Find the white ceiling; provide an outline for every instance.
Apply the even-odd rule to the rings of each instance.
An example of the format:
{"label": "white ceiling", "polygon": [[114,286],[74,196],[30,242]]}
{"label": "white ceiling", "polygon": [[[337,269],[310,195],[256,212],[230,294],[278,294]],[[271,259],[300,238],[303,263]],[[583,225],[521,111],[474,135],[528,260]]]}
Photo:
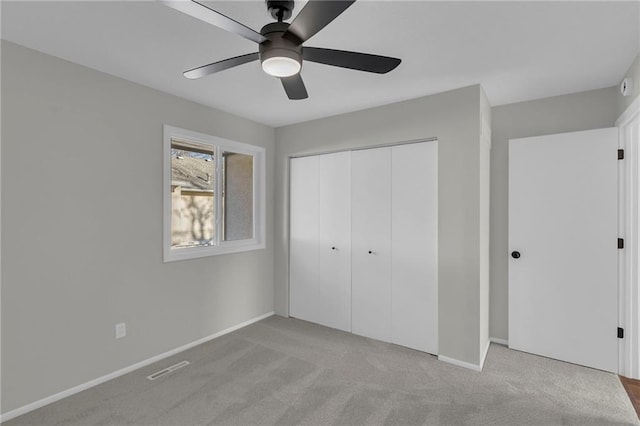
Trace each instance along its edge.
{"label": "white ceiling", "polygon": [[[187,80],[182,75],[183,70],[258,50],[254,43],[185,15],[154,1],[2,2],[2,38],[83,65],[206,105],[236,114],[275,127],[427,95],[479,83],[483,85],[492,106],[611,86],[619,83],[640,48],[640,3],[634,1],[620,2],[491,2],[373,1],[360,0],[305,44],[310,46],[359,51],[402,58],[403,62],[397,69],[386,75],[371,74],[306,62],[302,72],[309,94],[308,100],[288,101],[279,81],[262,73],[259,62],[250,63],[197,80]],[[270,19],[263,1],[209,1],[210,6],[258,31]],[[295,2],[297,12],[305,2]]]}

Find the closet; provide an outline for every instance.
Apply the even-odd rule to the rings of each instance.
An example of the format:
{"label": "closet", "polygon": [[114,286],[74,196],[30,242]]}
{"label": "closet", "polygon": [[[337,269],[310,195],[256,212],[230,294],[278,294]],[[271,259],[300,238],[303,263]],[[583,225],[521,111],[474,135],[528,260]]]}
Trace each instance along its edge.
{"label": "closet", "polygon": [[295,158],[290,161],[290,316],[376,339],[394,343],[427,352],[437,354],[437,223],[437,141],[430,141]]}

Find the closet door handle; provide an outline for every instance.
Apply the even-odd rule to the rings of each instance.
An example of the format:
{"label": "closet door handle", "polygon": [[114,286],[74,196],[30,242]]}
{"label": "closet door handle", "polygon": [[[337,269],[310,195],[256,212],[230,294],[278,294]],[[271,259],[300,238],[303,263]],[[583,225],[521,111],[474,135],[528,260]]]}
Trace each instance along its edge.
{"label": "closet door handle", "polygon": [[338,249],[334,246],[332,246],[331,248],[332,250],[336,250]]}
{"label": "closet door handle", "polygon": [[369,250],[368,253],[370,254],[374,254],[373,251]]}

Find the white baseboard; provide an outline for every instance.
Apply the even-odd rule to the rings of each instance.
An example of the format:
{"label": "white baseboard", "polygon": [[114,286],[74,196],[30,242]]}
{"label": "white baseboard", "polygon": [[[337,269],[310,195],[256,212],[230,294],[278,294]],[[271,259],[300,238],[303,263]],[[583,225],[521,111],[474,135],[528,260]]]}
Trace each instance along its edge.
{"label": "white baseboard", "polygon": [[274,315],[274,311],[269,313],[256,317],[213,334],[147,359],[105,375],[47,397],[7,412],[0,415],[0,422],[4,422],[42,407],[67,397],[108,381],[171,356],[234,331]]}
{"label": "white baseboard", "polygon": [[504,339],[502,339],[491,337],[490,340],[490,342],[495,343],[509,347],[508,346],[508,340]]}
{"label": "white baseboard", "polygon": [[441,355],[438,355],[438,360],[454,365],[480,372],[482,371],[491,342],[488,340],[486,346],[481,356],[480,364],[474,364],[462,361],[452,358]]}
{"label": "white baseboard", "polygon": [[480,370],[481,372],[484,367],[485,362],[490,346],[491,342],[489,339],[486,343],[486,346],[482,354],[480,365]]}
{"label": "white baseboard", "polygon": [[470,363],[462,361],[452,358],[441,355],[438,355],[438,360],[441,361],[454,365],[465,368],[480,372],[482,370],[482,366],[480,365]]}

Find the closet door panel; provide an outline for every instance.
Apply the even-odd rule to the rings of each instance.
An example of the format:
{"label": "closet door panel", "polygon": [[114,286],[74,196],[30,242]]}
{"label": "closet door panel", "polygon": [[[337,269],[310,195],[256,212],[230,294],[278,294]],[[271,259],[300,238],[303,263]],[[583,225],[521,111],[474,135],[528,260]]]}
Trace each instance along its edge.
{"label": "closet door panel", "polygon": [[353,333],[385,341],[391,341],[391,192],[391,148],[381,148],[362,150],[352,152],[352,329]]}
{"label": "closet door panel", "polygon": [[319,270],[318,297],[317,302],[319,309],[318,323],[346,331],[351,331],[351,170],[350,166],[351,156],[350,151],[319,156]]}
{"label": "closet door panel", "polygon": [[318,297],[318,243],[319,229],[318,225],[319,205],[318,201],[319,179],[319,157],[303,157],[291,159],[290,164],[290,293],[289,307],[290,316],[309,321],[318,322],[319,312],[317,303]]}
{"label": "closet door panel", "polygon": [[398,344],[434,354],[438,353],[438,229],[437,141],[412,144],[395,146],[392,149],[392,281],[392,342]]}

